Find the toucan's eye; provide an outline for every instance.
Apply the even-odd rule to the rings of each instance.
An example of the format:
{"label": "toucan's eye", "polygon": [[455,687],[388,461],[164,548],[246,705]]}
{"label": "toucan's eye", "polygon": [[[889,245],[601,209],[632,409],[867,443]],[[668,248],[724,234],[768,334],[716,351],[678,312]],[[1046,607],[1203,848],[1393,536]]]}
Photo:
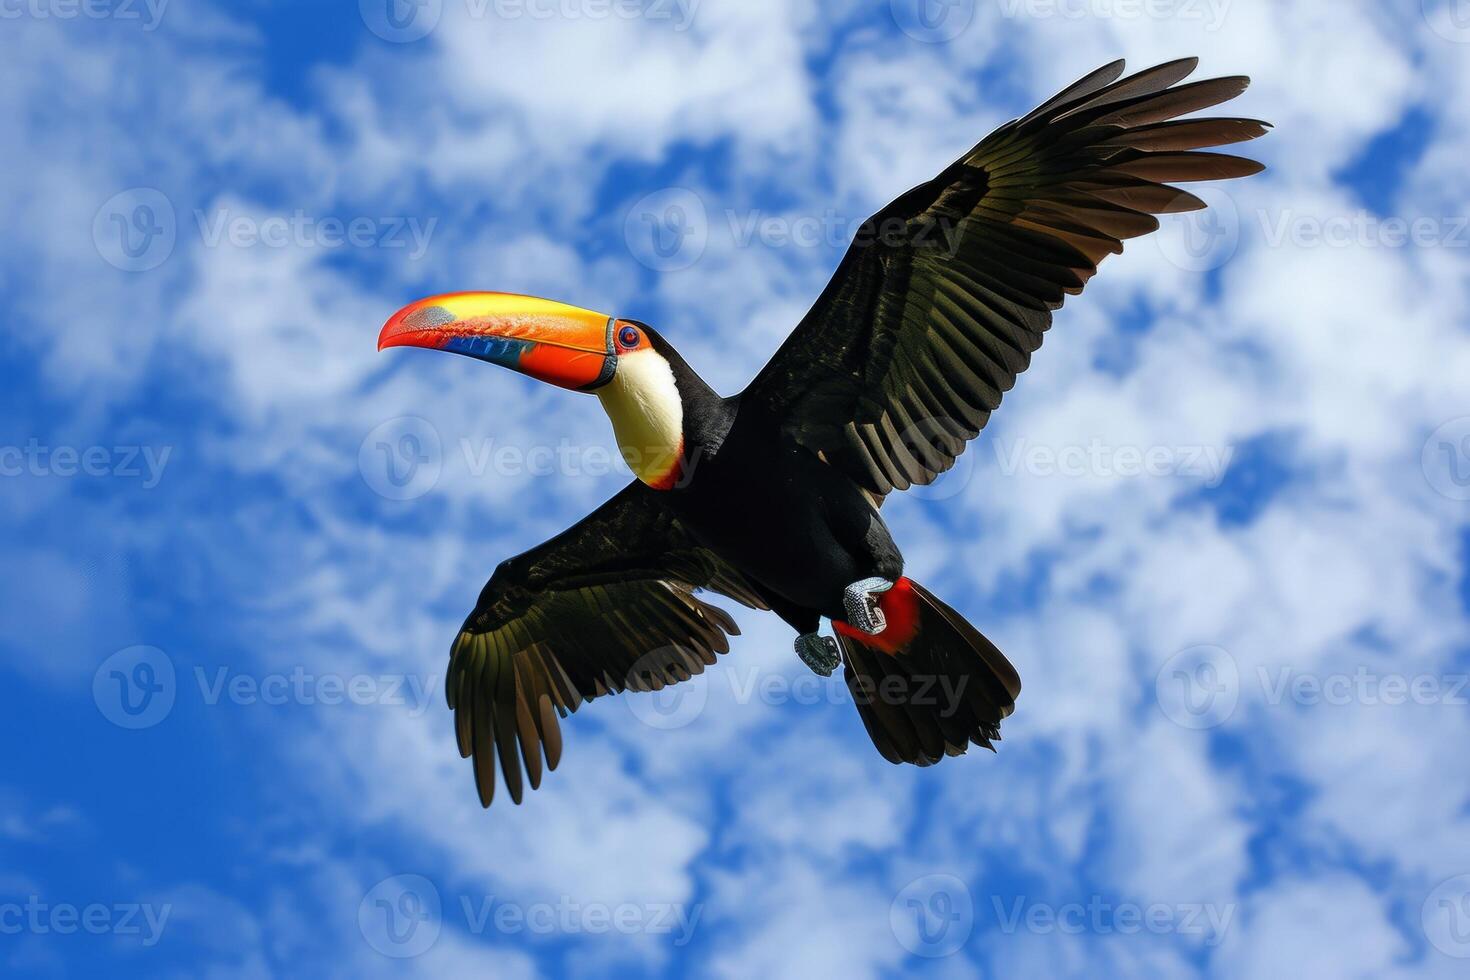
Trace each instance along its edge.
{"label": "toucan's eye", "polygon": [[640,339],[639,331],[634,327],[626,325],[619,330],[619,342],[624,349],[632,349],[638,346]]}

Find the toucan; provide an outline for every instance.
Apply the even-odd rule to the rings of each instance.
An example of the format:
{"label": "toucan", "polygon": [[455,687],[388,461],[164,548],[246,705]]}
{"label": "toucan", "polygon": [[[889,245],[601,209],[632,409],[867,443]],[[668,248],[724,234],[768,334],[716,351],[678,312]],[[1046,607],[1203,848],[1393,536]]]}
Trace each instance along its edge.
{"label": "toucan", "polygon": [[[934,178],[902,194],[862,225],[827,287],[769,362],[741,393],[723,398],[647,323],[548,300],[495,292],[459,292],[421,299],[395,313],[381,330],[378,347],[419,347],[465,354],[598,399],[636,479],[573,527],[496,568],[452,645],[445,685],[461,755],[471,759],[482,806],[496,795],[496,768],[516,804],[562,758],[561,718],[599,696],[686,682],[728,651],[735,620],[700,594],[713,593],[777,615],[796,631],[795,652],[811,669],[828,676],[839,666],[869,736],[885,760],[924,766],[995,742],[1020,693],[1019,675],[1002,653],[950,606],[904,574],[904,561],[879,511],[888,493],[930,483],[950,468],[1026,368],[1066,296],[1080,293],[1104,257],[1160,226],[1156,215],[1199,210],[1205,202],[1169,182],[1245,177],[1264,168],[1251,159],[1201,150],[1261,137],[1270,125],[1246,118],[1178,118],[1239,96],[1250,80],[1242,76],[1185,82],[1198,63],[1190,57],[1123,77],[1123,60],[1095,69],[1026,115],[1001,126]],[[834,637],[819,633],[821,618],[831,620]]]}

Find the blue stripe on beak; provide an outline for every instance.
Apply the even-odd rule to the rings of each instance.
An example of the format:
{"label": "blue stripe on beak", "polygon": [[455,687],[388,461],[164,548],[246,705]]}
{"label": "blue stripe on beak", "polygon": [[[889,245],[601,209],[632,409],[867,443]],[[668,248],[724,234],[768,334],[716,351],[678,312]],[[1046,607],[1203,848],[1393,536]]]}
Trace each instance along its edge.
{"label": "blue stripe on beak", "polygon": [[442,349],[514,369],[518,369],[523,355],[534,346],[534,342],[527,340],[480,335],[480,336],[453,337]]}

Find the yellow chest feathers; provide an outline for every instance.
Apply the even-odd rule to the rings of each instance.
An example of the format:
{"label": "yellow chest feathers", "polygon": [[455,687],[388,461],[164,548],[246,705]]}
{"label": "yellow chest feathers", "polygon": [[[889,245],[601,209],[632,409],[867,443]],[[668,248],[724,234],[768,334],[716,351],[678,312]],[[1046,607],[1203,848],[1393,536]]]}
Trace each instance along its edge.
{"label": "yellow chest feathers", "polygon": [[613,425],[616,440],[624,458],[640,481],[657,489],[671,489],[680,478],[683,450],[683,407],[671,367],[661,355],[651,348],[620,355],[613,379],[596,392]]}

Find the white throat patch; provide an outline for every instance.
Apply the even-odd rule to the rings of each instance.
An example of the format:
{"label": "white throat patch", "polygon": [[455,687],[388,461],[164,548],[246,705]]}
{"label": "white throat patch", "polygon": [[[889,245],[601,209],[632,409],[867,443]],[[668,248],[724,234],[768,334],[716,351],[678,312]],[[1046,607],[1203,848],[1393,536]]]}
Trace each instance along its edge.
{"label": "white throat patch", "polygon": [[684,450],[682,403],[671,367],[662,355],[651,348],[620,355],[612,381],[595,391],[613,424],[616,440],[624,458],[640,481],[657,489],[669,489],[679,480],[681,458]]}

